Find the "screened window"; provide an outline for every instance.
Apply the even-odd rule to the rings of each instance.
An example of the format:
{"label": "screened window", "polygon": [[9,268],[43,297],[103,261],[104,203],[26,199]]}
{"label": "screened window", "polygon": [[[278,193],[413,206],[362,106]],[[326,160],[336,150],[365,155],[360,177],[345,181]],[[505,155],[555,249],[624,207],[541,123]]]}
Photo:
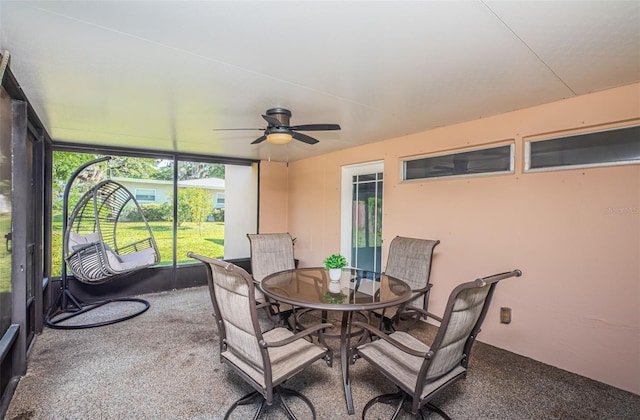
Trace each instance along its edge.
{"label": "screened window", "polygon": [[[208,256],[222,258],[246,258],[250,255],[249,243],[245,234],[257,232],[257,163],[245,162],[224,163],[183,159],[179,157],[157,158],[126,156],[108,152],[112,159],[87,168],[78,177],[71,188],[67,207],[70,213],[82,195],[99,182],[108,178],[121,184],[131,192],[140,206],[147,222],[151,228],[161,256],[159,266],[196,262],[186,256],[189,251]],[[57,150],[53,152],[52,219],[52,276],[61,275],[63,208],[63,192],[70,175],[81,165],[103,155],[91,153],[79,153],[75,151]],[[118,222],[118,236],[132,238],[144,231],[140,226],[143,222],[136,211],[123,211]]]}
{"label": "screened window", "polygon": [[142,202],[155,202],[156,200],[156,190],[154,189],[143,189],[137,188],[135,191],[135,197],[137,201]]}
{"label": "screened window", "polygon": [[473,175],[503,173],[513,172],[513,150],[514,144],[501,146],[433,156],[417,159],[403,161],[403,180],[411,180]]}
{"label": "screened window", "polygon": [[225,191],[225,175],[226,169],[224,164],[188,161],[179,161],[178,166],[178,213],[177,262],[183,262],[194,261],[187,257],[187,253],[191,251],[217,258],[224,258],[225,232],[225,223],[224,212],[215,208],[214,198],[219,191]]}
{"label": "screened window", "polygon": [[607,165],[640,163],[640,126],[630,127],[550,139],[526,142],[526,170],[569,167],[600,166]]}
{"label": "screened window", "polygon": [[[125,156],[110,153],[111,160],[90,166],[79,174],[71,188],[67,205],[68,212],[71,213],[82,196],[99,182],[110,179],[121,184],[131,192],[140,205],[146,220],[151,228],[161,256],[160,265],[171,265],[173,261],[173,244],[174,240],[172,211],[173,205],[172,191],[173,187],[173,160]],[[61,274],[62,269],[63,213],[63,192],[71,175],[80,165],[105,155],[81,152],[56,150],[53,154],[52,199],[51,266],[51,275],[56,276]],[[117,237],[130,238],[140,238],[144,231],[139,213],[133,204],[129,203],[124,209],[117,225]]]}

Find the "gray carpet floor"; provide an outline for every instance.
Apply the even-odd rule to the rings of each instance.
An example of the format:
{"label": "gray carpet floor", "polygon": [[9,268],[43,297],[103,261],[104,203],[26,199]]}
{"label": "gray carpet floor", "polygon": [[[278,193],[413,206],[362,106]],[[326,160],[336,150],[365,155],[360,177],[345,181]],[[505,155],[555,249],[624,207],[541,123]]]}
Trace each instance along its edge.
{"label": "gray carpet floor", "polygon": [[[142,315],[119,324],[83,330],[57,330],[48,328],[37,338],[28,358],[28,371],[20,381],[5,417],[9,419],[221,419],[231,403],[252,390],[248,385],[219,360],[218,339],[207,288],[199,287],[142,296],[151,303],[150,309]],[[434,403],[455,419],[640,419],[640,396],[477,342],[473,348],[468,378],[455,385]],[[346,414],[339,363],[339,358],[331,369],[321,360],[286,383],[287,387],[302,392],[315,404],[318,419],[360,419],[364,404],[375,395],[396,390],[394,386],[361,359],[351,369],[356,414],[350,417]],[[391,409],[380,404],[370,411],[372,419],[390,418]],[[263,417],[269,419],[286,418],[279,404],[273,404]],[[426,340],[433,336],[434,328],[425,324],[411,330]],[[232,418],[252,418],[254,407],[244,407]],[[109,316],[110,311],[128,309],[117,306],[92,313],[92,317]],[[310,418],[309,413],[293,401],[292,407],[300,412],[300,419]],[[413,418],[406,413],[401,419]],[[440,418],[432,413],[429,418]]]}

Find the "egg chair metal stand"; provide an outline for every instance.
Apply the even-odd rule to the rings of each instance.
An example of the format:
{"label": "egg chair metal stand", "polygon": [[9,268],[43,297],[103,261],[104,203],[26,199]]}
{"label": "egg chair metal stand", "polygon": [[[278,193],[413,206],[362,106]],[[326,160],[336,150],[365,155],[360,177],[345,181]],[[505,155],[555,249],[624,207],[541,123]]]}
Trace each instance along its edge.
{"label": "egg chair metal stand", "polygon": [[[101,284],[132,273],[158,263],[160,258],[156,242],[140,206],[131,193],[122,185],[109,179],[98,183],[83,195],[70,216],[68,211],[70,191],[73,183],[80,173],[90,166],[111,159],[110,155],[86,163],[79,167],[71,176],[65,187],[63,198],[63,221],[62,267],[60,289],[55,302],[51,307],[45,320],[47,327],[59,329],[82,329],[110,325],[136,317],[150,308],[149,301],[137,298],[113,298],[85,304],[75,297],[69,288],[69,269],[77,281],[87,284]],[[146,226],[146,236],[129,243],[118,239],[120,222],[133,214]],[[106,307],[99,321],[85,322],[72,319],[91,311],[104,307],[109,304],[118,304],[128,310],[123,313],[117,308],[112,314]]]}

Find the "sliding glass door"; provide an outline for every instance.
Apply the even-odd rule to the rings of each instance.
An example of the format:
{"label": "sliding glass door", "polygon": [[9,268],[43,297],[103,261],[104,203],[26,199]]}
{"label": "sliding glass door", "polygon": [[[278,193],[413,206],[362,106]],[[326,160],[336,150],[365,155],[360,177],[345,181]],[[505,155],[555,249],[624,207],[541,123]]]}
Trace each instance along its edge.
{"label": "sliding glass door", "polygon": [[350,265],[360,269],[377,272],[382,272],[382,244],[383,166],[382,162],[375,162],[366,164],[344,167],[342,177],[342,239],[341,252],[348,257]]}

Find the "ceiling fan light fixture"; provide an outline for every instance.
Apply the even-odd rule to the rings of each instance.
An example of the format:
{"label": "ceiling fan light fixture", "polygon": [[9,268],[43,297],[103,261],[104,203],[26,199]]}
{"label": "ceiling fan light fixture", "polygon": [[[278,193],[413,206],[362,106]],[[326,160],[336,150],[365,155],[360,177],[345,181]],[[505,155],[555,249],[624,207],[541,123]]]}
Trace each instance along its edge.
{"label": "ceiling fan light fixture", "polygon": [[262,115],[263,119],[268,123],[267,127],[263,129],[258,128],[240,129],[213,129],[216,130],[247,130],[254,131],[256,130],[263,131],[264,134],[251,142],[251,144],[259,144],[265,141],[275,145],[284,145],[294,140],[311,145],[316,144],[320,141],[298,131],[322,131],[339,130],[342,128],[337,124],[311,124],[290,126],[289,121],[292,112],[283,108],[271,108],[266,111],[266,114]]}
{"label": "ceiling fan light fixture", "polygon": [[286,144],[292,141],[292,136],[290,133],[282,132],[276,132],[268,134],[267,135],[267,141],[273,144],[281,145]]}

